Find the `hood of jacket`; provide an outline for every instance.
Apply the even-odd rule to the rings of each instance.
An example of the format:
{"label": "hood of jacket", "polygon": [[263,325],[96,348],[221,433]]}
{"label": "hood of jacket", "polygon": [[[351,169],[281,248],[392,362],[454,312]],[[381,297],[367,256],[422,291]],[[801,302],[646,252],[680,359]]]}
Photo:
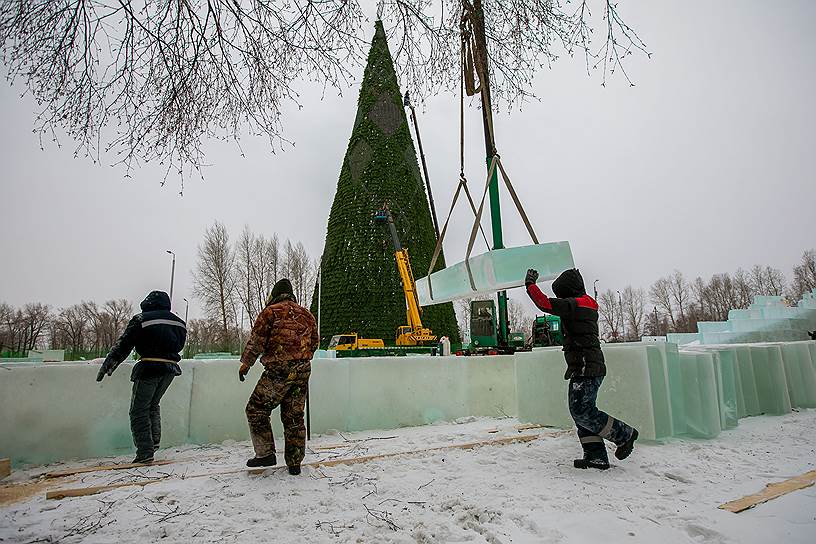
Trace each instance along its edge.
{"label": "hood of jacket", "polygon": [[143,312],[161,310],[169,311],[171,308],[171,304],[170,299],[167,293],[162,291],[151,291],[141,303],[140,307]]}
{"label": "hood of jacket", "polygon": [[582,277],[578,269],[569,269],[560,274],[558,278],[552,284],[553,293],[559,298],[575,298],[586,294],[584,282]]}

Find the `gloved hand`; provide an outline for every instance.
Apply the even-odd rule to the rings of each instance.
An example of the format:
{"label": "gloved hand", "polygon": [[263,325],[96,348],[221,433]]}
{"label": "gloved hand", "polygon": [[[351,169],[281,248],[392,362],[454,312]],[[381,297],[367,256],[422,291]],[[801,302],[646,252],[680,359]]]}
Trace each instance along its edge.
{"label": "gloved hand", "polygon": [[240,367],[238,373],[239,379],[242,383],[243,382],[245,381],[245,377],[248,373],[250,369],[250,366],[244,363],[242,363]]}
{"label": "gloved hand", "polygon": [[539,274],[535,269],[528,269],[527,274],[525,280],[525,285],[535,284],[538,280]]}
{"label": "gloved hand", "polygon": [[111,376],[114,370],[113,366],[112,361],[107,359],[101,364],[96,380],[97,382],[101,382],[105,375]]}

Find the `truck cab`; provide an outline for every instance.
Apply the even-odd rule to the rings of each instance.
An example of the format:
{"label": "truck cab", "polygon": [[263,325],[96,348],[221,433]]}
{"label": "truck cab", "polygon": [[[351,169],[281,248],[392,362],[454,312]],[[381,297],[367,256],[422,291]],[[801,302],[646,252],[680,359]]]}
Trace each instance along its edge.
{"label": "truck cab", "polygon": [[384,348],[384,343],[382,339],[368,339],[360,338],[357,333],[334,335],[331,339],[328,348],[330,350],[335,350],[339,351],[363,349],[368,348]]}

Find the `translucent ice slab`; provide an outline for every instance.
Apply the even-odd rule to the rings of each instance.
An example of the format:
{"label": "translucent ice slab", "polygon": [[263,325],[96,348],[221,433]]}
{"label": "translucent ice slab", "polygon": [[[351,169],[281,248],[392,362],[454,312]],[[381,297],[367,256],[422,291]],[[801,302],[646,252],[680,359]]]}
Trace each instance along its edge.
{"label": "translucent ice slab", "polygon": [[737,427],[740,411],[744,412],[744,401],[742,397],[741,379],[738,377],[736,348],[724,346],[697,346],[690,348],[685,348],[688,350],[712,354],[715,367],[715,377],[717,384],[718,401],[720,413],[720,424],[723,429]]}
{"label": "translucent ice slab", "polygon": [[[78,363],[56,363],[26,366],[3,372],[0,384],[0,457],[10,457],[15,465],[45,463],[61,460],[78,459],[134,452],[130,430],[128,413],[132,384],[129,380],[132,364],[123,363],[112,377],[106,377],[102,383],[96,382],[98,364]],[[185,364],[183,375],[174,380],[162,401],[162,446],[180,445],[187,441],[188,413],[193,374]]]}
{"label": "translucent ice slab", "polygon": [[794,342],[781,345],[785,374],[792,407],[800,407],[811,408],[816,407],[816,372],[813,365],[809,347],[810,342]]}
{"label": "translucent ice slab", "polygon": [[693,342],[700,342],[701,338],[700,333],[667,333],[667,341],[674,344],[682,345],[689,344]]}
{"label": "translucent ice slab", "polygon": [[567,407],[567,381],[562,378],[566,367],[562,351],[558,347],[536,349],[531,352],[515,354],[516,370],[515,369],[518,420],[527,423],[535,423],[562,428],[573,428],[574,424]]}
{"label": "translucent ice slab", "polygon": [[735,349],[737,357],[737,367],[741,385],[744,405],[744,414],[739,417],[759,415],[761,411],[759,403],[755,377],[754,373],[750,347],[747,345],[736,345]]}
{"label": "translucent ice slab", "polygon": [[[668,378],[665,356],[672,349],[667,343],[662,346],[651,344],[633,343],[631,344],[605,345],[603,349],[607,364],[607,373],[598,396],[598,407],[638,428],[642,437],[649,440],[662,439],[671,436],[673,427],[671,405],[668,393]],[[516,353],[516,381],[518,404],[518,417],[521,421],[538,423],[565,428],[575,427],[567,406],[567,381],[562,378],[566,367],[562,352],[556,348],[547,348],[527,353]]]}
{"label": "translucent ice slab", "polygon": [[791,412],[791,404],[781,353],[780,345],[751,345],[750,347],[760,410],[766,414],[780,415]]}
{"label": "translucent ice slab", "polygon": [[562,272],[575,266],[568,241],[563,241],[512,248],[493,250],[471,258],[469,264],[473,277],[473,286],[465,262],[461,262],[434,273],[427,277],[416,280],[417,292],[420,302],[423,306],[447,302],[463,298],[489,294],[506,289],[523,286],[527,269],[534,268],[540,273],[539,281],[553,280]]}
{"label": "translucent ice slab", "polygon": [[686,425],[685,433],[691,436],[703,438],[714,438],[721,432],[721,415],[713,354],[690,351],[680,351],[680,367],[682,376],[685,399]]}

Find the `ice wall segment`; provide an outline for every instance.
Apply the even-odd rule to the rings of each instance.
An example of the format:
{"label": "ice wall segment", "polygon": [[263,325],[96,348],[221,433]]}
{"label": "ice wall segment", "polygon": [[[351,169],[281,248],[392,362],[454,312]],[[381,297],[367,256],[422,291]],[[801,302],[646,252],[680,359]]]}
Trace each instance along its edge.
{"label": "ice wall segment", "polygon": [[785,306],[780,296],[756,296],[753,303],[746,309],[730,309],[727,322],[698,322],[698,333],[669,333],[666,340],[682,345],[693,344],[722,344],[768,342],[789,342],[809,339],[807,332],[816,330],[816,288],[812,292],[806,293],[796,306]]}
{"label": "ice wall segment", "polygon": [[[473,357],[407,357],[315,359],[310,384],[311,425],[313,434],[347,430],[389,429],[453,420],[467,416],[516,416],[522,421],[564,428],[574,427],[567,408],[567,382],[563,378],[565,366],[561,348],[540,348],[511,356]],[[676,344],[664,342],[604,345],[608,371],[597,404],[637,427],[643,439],[662,441],[678,435],[709,439],[738,424],[739,418],[761,414],[785,414],[793,408],[816,406],[816,341],[782,343],[690,346],[679,349]],[[132,453],[128,415],[131,385],[128,364],[102,383],[94,381],[99,366],[88,363],[13,363],[0,366],[0,457],[10,457],[15,466]],[[163,448],[188,443],[200,444],[249,439],[244,408],[261,369],[255,367],[244,384],[238,381],[236,360],[186,360],[181,363],[183,375],[175,380],[162,402]],[[271,416],[276,437],[283,446],[278,411]]]}

